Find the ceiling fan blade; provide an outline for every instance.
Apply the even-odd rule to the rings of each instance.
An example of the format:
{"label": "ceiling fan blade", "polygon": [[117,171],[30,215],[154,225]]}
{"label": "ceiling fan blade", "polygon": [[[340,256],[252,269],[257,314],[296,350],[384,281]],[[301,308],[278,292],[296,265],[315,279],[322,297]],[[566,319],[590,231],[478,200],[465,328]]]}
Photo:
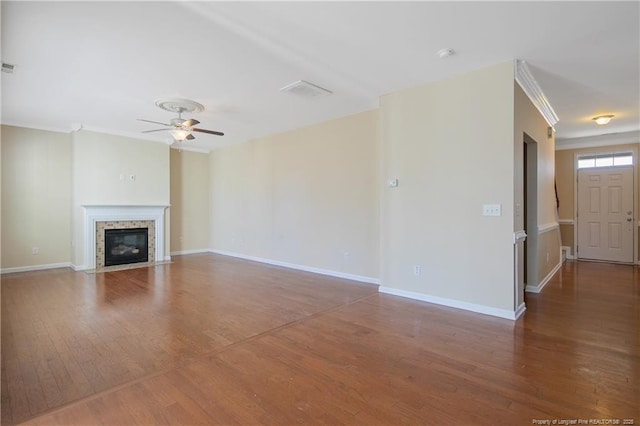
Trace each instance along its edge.
{"label": "ceiling fan blade", "polygon": [[147,122],[162,125],[167,126],[171,126],[171,124],[167,124],[159,122],[143,119],[136,119],[139,121]]}
{"label": "ceiling fan blade", "polygon": [[196,138],[192,135],[192,134],[188,134],[185,139],[188,140],[192,140]]}
{"label": "ceiling fan blade", "polygon": [[195,132],[199,132],[216,135],[221,136],[225,135],[224,134],[223,132],[209,130],[197,128],[192,128],[191,130]]}
{"label": "ceiling fan blade", "polygon": [[142,131],[142,133],[148,133],[162,131],[166,131],[171,129],[168,128],[166,129],[158,129]]}
{"label": "ceiling fan blade", "polygon": [[200,123],[198,120],[192,119],[187,119],[189,120],[185,120],[182,124],[184,126],[191,127]]}

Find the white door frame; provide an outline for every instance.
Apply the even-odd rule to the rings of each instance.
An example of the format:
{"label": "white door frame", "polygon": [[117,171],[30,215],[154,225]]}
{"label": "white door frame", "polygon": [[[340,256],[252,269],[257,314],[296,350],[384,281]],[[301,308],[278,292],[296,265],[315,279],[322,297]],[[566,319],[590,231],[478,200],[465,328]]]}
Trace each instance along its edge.
{"label": "white door frame", "polygon": [[602,147],[594,148],[574,153],[573,181],[574,193],[573,230],[574,238],[572,251],[576,260],[578,260],[578,255],[577,251],[578,243],[578,218],[577,214],[578,210],[578,158],[586,155],[602,153],[618,153],[631,152],[633,156],[633,200],[634,212],[633,235],[633,264],[640,265],[638,258],[638,231],[640,227],[640,221],[637,217],[640,213],[638,206],[637,194],[639,189],[638,186],[638,151],[636,147],[631,147],[623,149],[608,149],[607,145]]}
{"label": "white door frame", "polygon": [[528,286],[533,287],[538,286],[539,282],[538,271],[538,238],[539,234],[538,215],[538,197],[539,193],[538,186],[538,142],[525,133],[523,138],[527,155],[525,159],[527,163],[526,168],[527,172],[524,178],[524,184],[526,189],[525,210],[526,221],[523,226],[528,236],[524,242],[526,245],[526,256],[524,260],[526,263],[526,273],[524,277],[524,292]]}

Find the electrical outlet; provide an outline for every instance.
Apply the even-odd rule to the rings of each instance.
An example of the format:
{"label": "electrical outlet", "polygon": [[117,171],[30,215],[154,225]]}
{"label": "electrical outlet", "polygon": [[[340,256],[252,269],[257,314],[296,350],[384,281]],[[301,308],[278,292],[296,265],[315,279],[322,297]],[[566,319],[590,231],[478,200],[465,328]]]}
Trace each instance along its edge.
{"label": "electrical outlet", "polygon": [[344,252],[343,255],[343,259],[346,263],[347,261],[348,263],[350,256],[349,252]]}
{"label": "electrical outlet", "polygon": [[419,265],[414,265],[414,275],[416,276],[420,276],[421,274],[421,266]]}
{"label": "electrical outlet", "polygon": [[36,255],[39,254],[39,247],[32,247],[32,255]]}

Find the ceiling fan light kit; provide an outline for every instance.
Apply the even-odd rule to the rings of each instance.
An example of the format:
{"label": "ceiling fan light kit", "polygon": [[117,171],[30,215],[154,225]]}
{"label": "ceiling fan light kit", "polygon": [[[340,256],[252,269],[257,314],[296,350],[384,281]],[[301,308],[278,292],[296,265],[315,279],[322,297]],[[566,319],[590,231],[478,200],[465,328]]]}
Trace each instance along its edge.
{"label": "ceiling fan light kit", "polygon": [[178,128],[170,130],[170,132],[174,140],[179,142],[184,140],[190,135],[190,131],[186,129],[183,129]]}
{"label": "ceiling fan light kit", "polygon": [[182,119],[182,113],[196,113],[204,111],[204,105],[191,100],[178,98],[167,98],[165,99],[160,99],[155,102],[156,106],[166,111],[177,113],[178,117],[171,119],[169,124],[143,119],[137,120],[165,126],[166,128],[143,131],[143,133],[148,133],[160,131],[169,131],[172,137],[169,143],[178,142],[195,139],[191,132],[198,132],[221,136],[225,135],[222,132],[192,127],[200,123],[197,119]]}

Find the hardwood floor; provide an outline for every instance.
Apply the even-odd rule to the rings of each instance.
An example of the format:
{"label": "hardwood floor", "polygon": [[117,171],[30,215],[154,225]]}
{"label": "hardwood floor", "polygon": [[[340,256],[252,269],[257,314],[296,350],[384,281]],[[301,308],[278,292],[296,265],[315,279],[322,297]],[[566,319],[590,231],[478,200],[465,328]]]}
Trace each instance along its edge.
{"label": "hardwood floor", "polygon": [[640,422],[640,280],[637,267],[569,261],[540,294],[528,294],[526,315],[515,322],[378,293],[374,286],[215,255],[176,256],[173,263],[147,268],[97,274],[58,270],[2,275],[2,424],[163,424],[291,424],[295,423],[400,424],[534,424],[535,420],[607,420]]}

